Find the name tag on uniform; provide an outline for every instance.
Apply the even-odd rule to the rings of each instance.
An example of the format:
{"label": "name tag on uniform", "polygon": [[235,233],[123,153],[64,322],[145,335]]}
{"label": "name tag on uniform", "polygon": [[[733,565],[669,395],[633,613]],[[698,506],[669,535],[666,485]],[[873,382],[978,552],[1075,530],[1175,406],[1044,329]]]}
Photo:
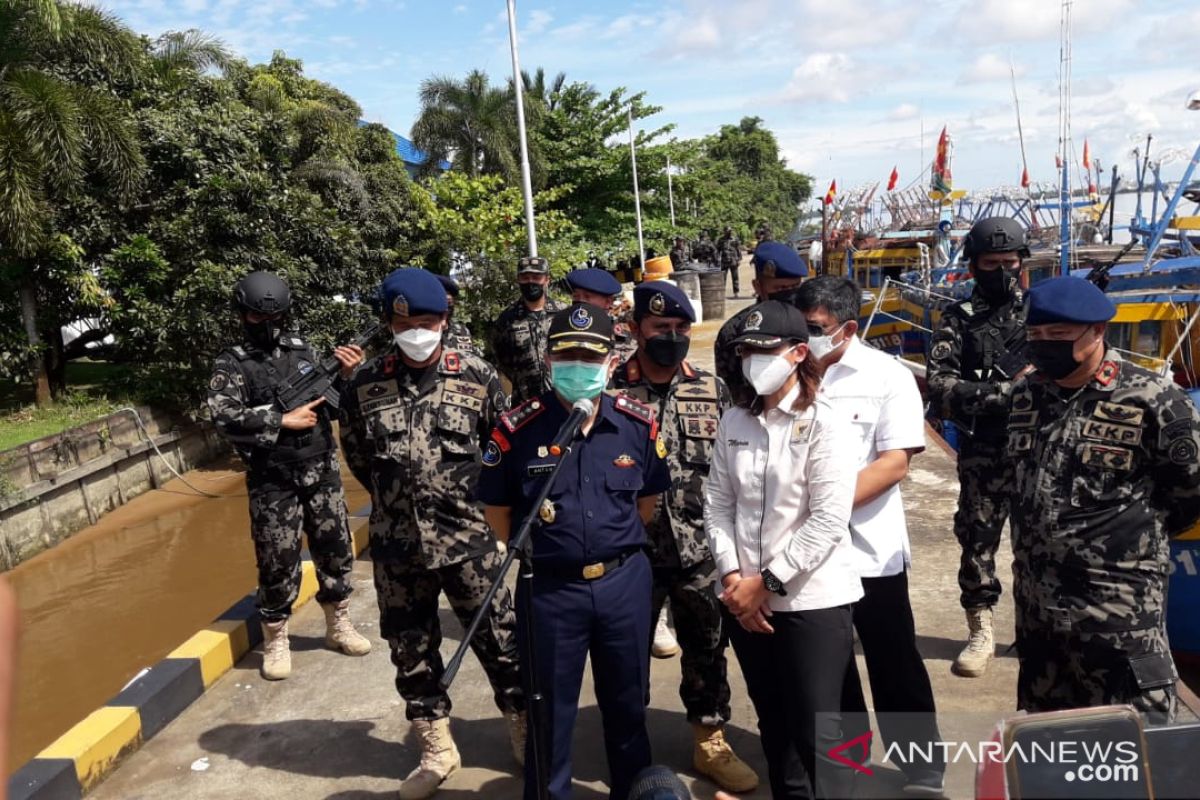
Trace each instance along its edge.
{"label": "name tag on uniform", "polygon": [[718,420],[708,417],[703,418],[702,417],[682,417],[684,432],[689,438],[694,438],[715,440],[718,428]]}
{"label": "name tag on uniform", "polygon": [[364,416],[383,408],[393,405],[398,402],[399,394],[398,383],[394,380],[375,382],[358,387],[357,392],[360,411]]}
{"label": "name tag on uniform", "polygon": [[791,443],[796,444],[807,443],[811,436],[812,424],[812,420],[797,420],[792,431]]}
{"label": "name tag on uniform", "polygon": [[1036,421],[1038,411],[1014,412],[1009,415],[1009,428],[1016,428],[1033,427]]}
{"label": "name tag on uniform", "polygon": [[537,476],[551,473],[555,468],[555,463],[545,463],[543,464],[531,464],[527,466],[526,471],[528,476]]}
{"label": "name tag on uniform", "polygon": [[706,416],[719,417],[720,413],[717,403],[709,401],[691,400],[687,400],[678,402],[678,411],[680,415],[704,417]]}
{"label": "name tag on uniform", "polygon": [[1126,448],[1088,443],[1084,445],[1081,456],[1082,462],[1086,465],[1095,467],[1127,471],[1131,470],[1133,463],[1133,456],[1132,451]]}
{"label": "name tag on uniform", "polygon": [[1125,425],[1089,418],[1083,422],[1081,434],[1087,438],[1107,442],[1113,442],[1123,444],[1137,445],[1141,442],[1142,431],[1140,427]]}

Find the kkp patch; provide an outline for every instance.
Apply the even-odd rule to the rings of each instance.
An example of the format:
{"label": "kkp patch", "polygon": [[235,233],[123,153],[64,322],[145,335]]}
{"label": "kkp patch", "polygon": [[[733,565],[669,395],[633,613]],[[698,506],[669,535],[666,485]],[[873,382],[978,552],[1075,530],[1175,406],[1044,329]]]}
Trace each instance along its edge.
{"label": "kkp patch", "polygon": [[214,373],[208,386],[211,391],[220,391],[228,385],[229,381],[229,377],[227,373],[219,371]]}
{"label": "kkp patch", "polygon": [[931,358],[940,360],[949,357],[952,351],[952,346],[950,342],[943,341],[935,344],[932,349],[931,354]]}
{"label": "kkp patch", "polygon": [[482,461],[485,466],[493,467],[499,464],[502,458],[501,448],[497,442],[493,440],[489,440],[485,446],[482,457]]}
{"label": "kkp patch", "polygon": [[312,372],[314,368],[313,364],[306,360],[300,360],[297,364],[297,369],[301,375],[306,375]]}
{"label": "kkp patch", "polygon": [[744,331],[754,331],[759,330],[763,322],[763,316],[761,312],[756,310],[750,313],[746,319],[743,328]]}
{"label": "kkp patch", "polygon": [[1198,454],[1196,444],[1189,438],[1181,438],[1171,443],[1168,450],[1168,456],[1171,462],[1178,465],[1185,465],[1195,463]]}

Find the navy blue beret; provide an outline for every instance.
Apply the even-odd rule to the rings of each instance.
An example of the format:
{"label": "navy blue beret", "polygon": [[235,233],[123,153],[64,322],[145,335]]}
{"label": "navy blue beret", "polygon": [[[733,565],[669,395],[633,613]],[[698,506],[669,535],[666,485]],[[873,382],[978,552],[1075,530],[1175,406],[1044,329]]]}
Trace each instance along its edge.
{"label": "navy blue beret", "polygon": [[1084,323],[1089,324],[1108,321],[1116,314],[1116,308],[1104,292],[1091,282],[1079,277],[1065,276],[1044,280],[1029,289],[1026,325],[1042,325],[1054,323]]}
{"label": "navy blue beret", "polygon": [[447,293],[442,284],[434,274],[420,268],[407,267],[395,270],[385,277],[381,285],[382,305],[383,311],[388,317],[397,316],[405,317],[426,314],[444,314],[448,308]]}
{"label": "navy blue beret", "polygon": [[808,275],[807,267],[797,252],[789,245],[775,241],[765,241],[755,249],[752,261],[757,275],[770,278],[802,278]]}
{"label": "navy blue beret", "polygon": [[620,294],[622,290],[619,282],[606,270],[598,268],[586,268],[572,271],[566,275],[566,282],[572,290],[579,289],[610,297]]}
{"label": "navy blue beret", "polygon": [[460,288],[457,282],[448,275],[436,274],[435,276],[441,283],[447,294],[452,297],[458,297],[460,292]]}
{"label": "navy blue beret", "polygon": [[664,281],[651,281],[640,284],[633,290],[634,310],[634,319],[639,321],[647,316],[671,317],[684,319],[690,322],[696,322],[694,309],[688,297],[678,286]]}

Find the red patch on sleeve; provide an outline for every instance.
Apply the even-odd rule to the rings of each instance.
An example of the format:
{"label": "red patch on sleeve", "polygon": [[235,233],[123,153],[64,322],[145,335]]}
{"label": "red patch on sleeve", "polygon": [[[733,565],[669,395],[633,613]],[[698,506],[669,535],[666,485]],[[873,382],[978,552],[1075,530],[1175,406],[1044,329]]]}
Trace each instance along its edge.
{"label": "red patch on sleeve", "polygon": [[502,452],[506,453],[511,450],[511,444],[498,428],[492,430],[491,439],[496,442]]}

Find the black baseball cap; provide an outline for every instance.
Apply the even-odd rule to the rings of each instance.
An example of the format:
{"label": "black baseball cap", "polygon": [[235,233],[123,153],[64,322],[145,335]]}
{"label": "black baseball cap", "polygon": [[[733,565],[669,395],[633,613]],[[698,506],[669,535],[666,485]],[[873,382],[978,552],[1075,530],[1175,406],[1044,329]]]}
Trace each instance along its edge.
{"label": "black baseball cap", "polygon": [[808,343],[808,333],[806,316],[792,304],[774,300],[768,300],[751,307],[743,321],[733,343],[757,348],[770,349],[777,347],[787,341],[803,343]]}
{"label": "black baseball cap", "polygon": [[613,348],[613,323],[607,312],[591,303],[576,302],[567,308],[555,313],[551,318],[548,337],[550,354],[557,353],[568,349],[581,348],[604,354],[609,353]]}

